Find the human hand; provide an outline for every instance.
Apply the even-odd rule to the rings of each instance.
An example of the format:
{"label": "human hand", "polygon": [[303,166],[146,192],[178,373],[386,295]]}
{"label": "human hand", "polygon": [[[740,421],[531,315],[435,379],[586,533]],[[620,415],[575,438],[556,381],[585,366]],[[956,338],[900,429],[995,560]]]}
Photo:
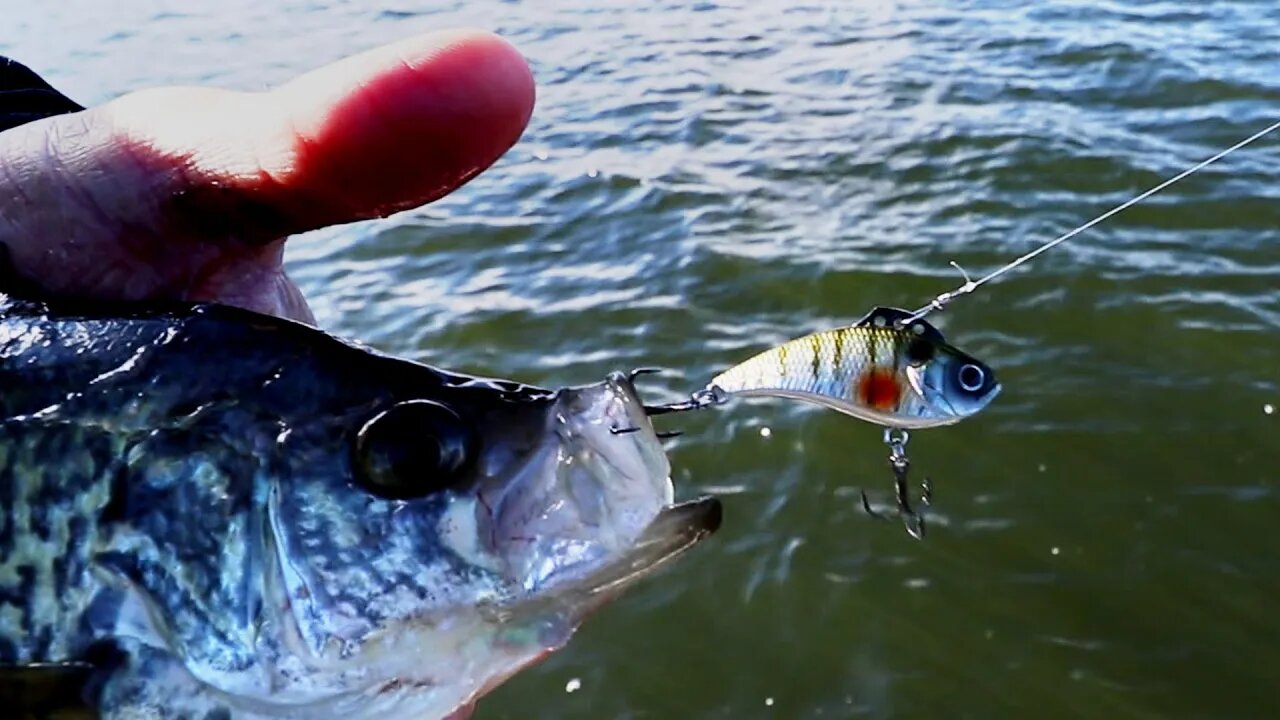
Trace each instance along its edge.
{"label": "human hand", "polygon": [[313,318],[299,290],[282,269],[283,246],[287,235],[334,224],[381,216],[429,202],[451,192],[490,165],[518,139],[532,111],[535,90],[527,63],[510,45],[490,34],[474,31],[452,31],[416,37],[331,64],[263,93],[246,93],[207,88],[169,87],[131,93],[96,108],[41,119],[0,133],[0,236],[16,278],[52,296],[120,300],[171,299],[220,302],[305,321]]}

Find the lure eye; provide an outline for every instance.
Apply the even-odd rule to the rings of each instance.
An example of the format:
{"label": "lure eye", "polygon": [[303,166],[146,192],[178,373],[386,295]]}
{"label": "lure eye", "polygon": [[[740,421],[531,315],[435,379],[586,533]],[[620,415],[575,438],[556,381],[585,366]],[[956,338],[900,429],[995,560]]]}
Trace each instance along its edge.
{"label": "lure eye", "polygon": [[372,494],[389,499],[405,499],[420,498],[451,487],[456,484],[475,457],[477,443],[473,432],[456,413],[445,405],[425,400],[416,400],[398,404],[370,419],[357,434],[354,451],[357,482]]}
{"label": "lure eye", "polygon": [[971,392],[975,392],[981,389],[986,379],[986,375],[982,368],[973,364],[965,364],[959,370],[957,376],[958,381],[962,389]]}

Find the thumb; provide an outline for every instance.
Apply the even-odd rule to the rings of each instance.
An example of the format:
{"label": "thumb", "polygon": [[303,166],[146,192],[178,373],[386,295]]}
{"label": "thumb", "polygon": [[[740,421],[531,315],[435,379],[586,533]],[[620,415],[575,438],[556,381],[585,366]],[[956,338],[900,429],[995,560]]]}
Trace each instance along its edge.
{"label": "thumb", "polygon": [[208,284],[223,288],[227,267],[271,272],[280,259],[273,242],[291,233],[391,213],[436,199],[459,186],[492,163],[516,141],[529,119],[534,97],[531,73],[520,54],[497,36],[475,31],[452,31],[418,37],[339,61],[263,93],[243,93],[201,88],[163,88],[136,92],[89,111],[48,118],[0,134],[0,242],[7,246],[14,271],[55,293],[103,297],[178,297],[209,300]]}

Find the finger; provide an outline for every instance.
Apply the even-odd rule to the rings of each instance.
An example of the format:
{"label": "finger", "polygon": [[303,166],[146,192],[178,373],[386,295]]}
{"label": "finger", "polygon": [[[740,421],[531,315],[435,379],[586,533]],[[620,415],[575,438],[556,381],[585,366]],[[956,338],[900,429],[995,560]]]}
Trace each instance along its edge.
{"label": "finger", "polygon": [[243,93],[203,88],[164,88],[130,94],[99,108],[40,120],[0,133],[0,242],[8,252],[14,274],[55,295],[123,299],[184,299],[217,300],[306,319],[305,305],[280,268],[280,241],[285,235],[326,225],[383,215],[430,201],[454,189],[494,161],[519,137],[531,113],[534,96],[529,66],[508,43],[477,30],[429,34],[340,61],[264,93]]}
{"label": "finger", "polygon": [[435,33],[373,50],[318,69],[271,91],[254,95],[193,90],[160,89],[128,96],[111,105],[113,122],[150,161],[182,167],[184,190],[174,198],[173,213],[206,228],[237,225],[255,230],[254,235],[275,237],[331,224],[385,215],[429,202],[455,189],[495,161],[517,140],[529,120],[534,100],[533,80],[526,61],[513,47],[490,33],[463,30]]}
{"label": "finger", "polygon": [[304,148],[297,154],[296,179],[308,193],[345,198],[345,205],[357,216],[380,215],[422,204],[446,194],[490,165],[517,141],[529,120],[534,104],[534,83],[527,62],[514,48],[491,34],[463,31],[434,36],[432,44],[406,43],[381,49],[300,78],[278,91]]}

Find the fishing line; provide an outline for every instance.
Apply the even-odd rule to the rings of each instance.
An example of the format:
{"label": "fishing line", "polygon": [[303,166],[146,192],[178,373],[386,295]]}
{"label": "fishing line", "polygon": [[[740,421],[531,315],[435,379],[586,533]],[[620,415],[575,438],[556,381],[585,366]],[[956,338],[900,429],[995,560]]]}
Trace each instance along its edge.
{"label": "fishing line", "polygon": [[901,327],[921,319],[933,312],[942,310],[957,298],[971,293],[981,286],[1019,267],[1047,251],[1180,181],[1280,128],[1280,120],[1264,129],[1199,163],[1166,180],[1137,196],[1111,209],[1080,226],[1048,242],[977,280],[971,280],[961,267],[952,262],[965,278],[965,283],[954,290],[940,294],[924,306],[894,324]]}
{"label": "fishing line", "polygon": [[[893,308],[876,308],[855,324],[798,338],[749,359],[721,373],[683,402],[643,407],[648,416],[701,409],[724,404],[734,395],[760,395],[806,400],[885,427],[884,441],[889,447],[897,511],[913,538],[922,539],[926,529],[925,516],[911,507],[908,472],[911,465],[906,453],[907,428],[925,428],[954,423],[982,410],[998,394],[1000,385],[981,363],[946,345],[938,331],[920,320],[1042,254],[1280,128],[1280,120],[1260,131],[975,280],[955,262],[951,263],[965,279],[962,286],[940,295],[913,313]],[[935,368],[956,381],[950,390],[926,389],[914,379]],[[921,503],[930,504],[933,487],[927,478],[922,486]],[[885,517],[873,508],[863,492],[862,507],[872,517]],[[615,434],[637,432],[639,427],[612,428]]]}

